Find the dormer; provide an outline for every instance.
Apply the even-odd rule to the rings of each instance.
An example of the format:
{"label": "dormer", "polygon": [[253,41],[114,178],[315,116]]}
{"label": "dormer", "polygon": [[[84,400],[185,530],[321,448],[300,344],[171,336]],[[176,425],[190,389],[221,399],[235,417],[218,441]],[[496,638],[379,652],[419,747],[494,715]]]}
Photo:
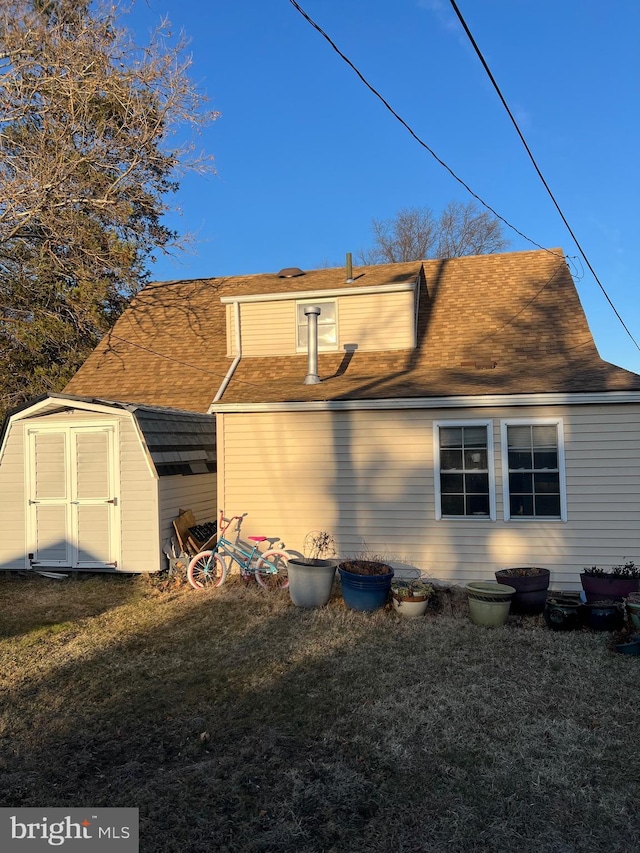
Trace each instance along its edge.
{"label": "dormer", "polygon": [[286,281],[291,289],[277,290],[283,283],[281,278],[274,277],[274,291],[249,293],[222,297],[221,301],[226,307],[226,325],[227,355],[232,358],[237,352],[236,317],[240,320],[242,358],[295,355],[307,352],[307,321],[304,310],[307,305],[318,305],[322,311],[318,319],[318,352],[342,352],[351,348],[363,351],[404,350],[416,348],[416,339],[419,275],[384,283],[367,284],[366,275],[347,283],[342,279],[340,286],[327,286],[325,274],[322,287],[313,287],[315,275],[306,276],[294,267],[297,273]]}

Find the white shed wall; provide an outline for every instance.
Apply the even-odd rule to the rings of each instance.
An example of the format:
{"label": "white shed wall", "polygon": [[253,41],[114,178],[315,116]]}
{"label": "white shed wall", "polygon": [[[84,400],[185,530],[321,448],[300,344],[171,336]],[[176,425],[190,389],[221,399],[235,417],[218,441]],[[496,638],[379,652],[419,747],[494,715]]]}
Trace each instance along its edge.
{"label": "white shed wall", "polygon": [[[280,536],[287,547],[300,550],[307,531],[325,529],[335,533],[342,555],[366,551],[385,555],[392,562],[417,566],[438,579],[460,583],[475,579],[491,579],[496,569],[519,565],[542,565],[552,570],[552,587],[579,588],[579,573],[585,565],[611,565],[631,558],[640,563],[640,409],[637,405],[580,406],[497,409],[468,409],[249,414],[218,415],[219,465],[219,498],[228,514],[248,513],[242,533]],[[568,507],[568,521],[524,519],[505,521],[503,509],[500,432],[501,418],[563,417]],[[433,421],[493,420],[497,519],[436,519],[433,462]]]}

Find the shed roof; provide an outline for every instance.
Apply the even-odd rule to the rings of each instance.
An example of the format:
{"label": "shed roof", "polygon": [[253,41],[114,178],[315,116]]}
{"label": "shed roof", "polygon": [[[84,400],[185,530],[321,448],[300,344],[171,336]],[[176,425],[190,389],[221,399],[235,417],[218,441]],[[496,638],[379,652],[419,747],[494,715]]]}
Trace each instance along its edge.
{"label": "shed roof", "polygon": [[354,400],[472,395],[640,390],[640,376],[601,360],[561,249],[554,249],[360,267],[353,270],[353,283],[345,284],[345,268],[315,270],[288,280],[271,274],[157,283],[145,288],[67,386],[65,392],[115,397],[203,412],[207,411],[231,363],[227,355],[225,307],[221,299],[275,293],[309,293],[347,287],[356,289],[413,280],[419,284],[418,347],[399,351],[320,353],[318,385],[303,385],[307,369],[306,355],[241,359],[220,402],[235,403]]}
{"label": "shed roof", "polygon": [[8,420],[22,420],[59,412],[80,411],[109,412],[115,410],[126,411],[135,419],[151,459],[159,476],[206,473],[216,469],[216,448],[215,419],[209,415],[170,408],[123,402],[101,398],[53,393],[31,401],[15,410]]}

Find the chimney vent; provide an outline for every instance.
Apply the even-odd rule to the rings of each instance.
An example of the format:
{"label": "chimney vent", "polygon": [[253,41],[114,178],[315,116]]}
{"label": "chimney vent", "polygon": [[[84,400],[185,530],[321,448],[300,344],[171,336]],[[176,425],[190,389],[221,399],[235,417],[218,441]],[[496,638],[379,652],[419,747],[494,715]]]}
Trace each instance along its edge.
{"label": "chimney vent", "polygon": [[308,359],[308,371],[303,384],[318,384],[320,380],[318,373],[318,318],[321,313],[321,308],[316,305],[309,305],[304,307],[304,312],[308,320],[308,333],[307,337]]}
{"label": "chimney vent", "polygon": [[353,281],[352,257],[352,253],[346,253],[346,283],[352,283]]}

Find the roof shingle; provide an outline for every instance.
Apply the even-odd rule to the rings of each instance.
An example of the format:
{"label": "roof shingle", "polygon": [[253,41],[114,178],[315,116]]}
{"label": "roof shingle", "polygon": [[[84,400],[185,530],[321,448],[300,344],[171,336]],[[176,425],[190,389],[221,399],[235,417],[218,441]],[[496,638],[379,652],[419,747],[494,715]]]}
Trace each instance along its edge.
{"label": "roof shingle", "polygon": [[[307,367],[306,355],[271,358],[242,358],[220,402],[269,402],[475,395],[508,393],[581,392],[640,389],[640,376],[603,361],[599,356],[562,251],[555,249],[354,268],[353,288],[378,285],[421,278],[416,350],[319,354],[319,385],[303,385]],[[281,279],[275,274],[157,283],[146,287],[65,388],[66,393],[106,397],[207,412],[231,362],[227,355],[225,309],[220,297],[317,291],[345,287],[345,270],[339,268],[312,271],[294,279]]]}

